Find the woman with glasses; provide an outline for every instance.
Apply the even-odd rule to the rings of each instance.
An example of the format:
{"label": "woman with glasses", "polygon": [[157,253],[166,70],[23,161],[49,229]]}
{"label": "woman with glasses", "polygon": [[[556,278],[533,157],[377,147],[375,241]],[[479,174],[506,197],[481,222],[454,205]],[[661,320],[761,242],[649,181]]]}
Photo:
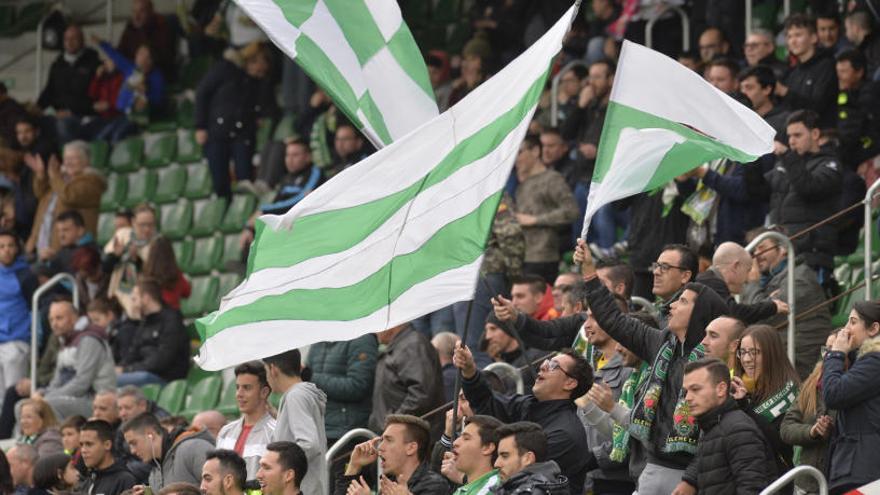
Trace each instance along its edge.
{"label": "woman with glasses", "polygon": [[[827,456],[830,437],[836,412],[827,408],[822,396],[821,381],[823,370],[823,361],[819,360],[813,371],[803,382],[797,400],[785,414],[782,422],[780,431],[782,440],[789,445],[802,447],[798,464],[813,466],[827,475]],[[819,494],[819,483],[812,477],[804,476],[796,479],[795,484],[798,494]],[[826,344],[822,349],[822,360],[836,339],[836,331],[828,337]]]}
{"label": "woman with glasses", "polygon": [[745,330],[736,353],[737,357],[732,384],[733,396],[739,403],[740,407],[752,417],[765,435],[773,448],[779,474],[792,468],[793,448],[782,441],[780,434],[780,427],[785,413],[795,401],[798,393],[799,378],[793,366],[786,356],[783,343],[778,333],[773,327],[766,325],[752,325]]}
{"label": "woman with glasses", "polygon": [[[880,303],[872,301],[859,301],[854,304],[846,326],[837,334],[829,352],[825,356],[822,377],[823,397],[827,406],[838,411],[831,438],[831,443],[828,456],[830,460],[828,478],[831,494],[842,494],[880,478],[880,463],[877,459],[877,450],[880,445],[880,387],[877,382],[880,375]],[[846,362],[852,363],[847,370]]]}

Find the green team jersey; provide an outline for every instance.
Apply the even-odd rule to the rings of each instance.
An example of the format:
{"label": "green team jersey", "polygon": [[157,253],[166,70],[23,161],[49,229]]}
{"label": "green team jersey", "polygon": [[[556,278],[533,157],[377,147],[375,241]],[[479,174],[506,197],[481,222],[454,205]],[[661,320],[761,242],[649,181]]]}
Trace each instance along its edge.
{"label": "green team jersey", "polygon": [[488,472],[479,478],[462,486],[455,491],[452,495],[484,495],[489,493],[491,488],[500,483],[500,479],[498,475],[498,470],[496,469]]}

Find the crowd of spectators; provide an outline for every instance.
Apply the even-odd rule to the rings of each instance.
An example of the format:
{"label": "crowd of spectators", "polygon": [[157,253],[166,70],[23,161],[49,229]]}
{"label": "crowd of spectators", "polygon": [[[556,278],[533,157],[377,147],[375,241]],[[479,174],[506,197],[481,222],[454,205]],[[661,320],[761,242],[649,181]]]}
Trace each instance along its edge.
{"label": "crowd of spectators", "polygon": [[[116,213],[113,239],[101,247],[94,238],[105,177],[91,166],[90,140],[116,142],[139,133],[189,98],[194,126],[217,197],[231,198],[235,189],[270,194],[242,229],[240,241],[246,255],[259,213],[283,213],[332,176],[371,154],[372,147],[343,115],[234,3],[206,0],[172,14],[156,13],[150,0],[135,0],[119,43],[94,38],[88,47],[82,27],[71,23],[37,102],[22,105],[0,87],[0,436],[16,443],[0,460],[0,489],[3,493],[174,494],[237,495],[258,487],[266,495],[320,494],[367,495],[375,485],[381,494],[450,495],[527,493],[628,494],[757,493],[798,463],[823,471],[834,494],[880,479],[871,449],[880,438],[880,396],[872,380],[880,371],[880,302],[855,302],[843,329],[833,328],[830,298],[839,292],[834,259],[857,251],[861,208],[832,222],[818,223],[861,200],[878,175],[880,76],[880,22],[869,2],[814,2],[776,24],[776,13],[753,20],[754,29],[745,33],[741,2],[594,0],[583,5],[554,67],[559,91],[546,91],[522,144],[491,230],[474,300],[445,308],[410,323],[345,342],[325,342],[239,365],[233,371],[238,415],[200,410],[191,420],[170,415],[140,389],[188,377],[191,340],[179,308],[192,291],[150,203]],[[749,164],[715,159],[659,188],[603,207],[595,215],[587,241],[578,240],[623,38],[641,42],[651,20],[654,47],[704,76],[708,83],[760,114],[776,132],[773,152]],[[570,4],[564,1],[472,0],[459,26],[466,35],[433,40],[443,12],[404,7],[404,14],[423,50],[440,111],[452,106],[533,42]],[[75,277],[80,307],[72,303],[71,287],[57,286],[39,301],[34,327],[30,305],[35,288],[60,272]],[[354,428],[368,428],[380,436],[368,442],[348,441],[342,456],[326,461],[327,450]],[[790,267],[785,245],[766,237],[751,254],[743,246],[767,230],[791,236],[798,261]],[[682,6],[691,19],[694,51],[683,52],[678,21],[666,5]],[[193,87],[182,91],[183,67],[199,58],[212,63]],[[788,300],[795,303],[794,361],[786,356]],[[36,377],[28,370],[32,334],[37,336],[39,360]],[[818,484],[806,477],[796,479],[797,493],[818,493]],[[277,125],[260,147],[257,131]],[[784,282],[793,273],[794,295]]]}

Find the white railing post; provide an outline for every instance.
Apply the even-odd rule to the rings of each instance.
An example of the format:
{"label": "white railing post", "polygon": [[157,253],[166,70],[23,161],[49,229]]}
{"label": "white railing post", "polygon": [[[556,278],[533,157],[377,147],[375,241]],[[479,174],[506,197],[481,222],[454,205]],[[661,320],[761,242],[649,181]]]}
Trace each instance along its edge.
{"label": "white railing post", "polygon": [[872,265],[872,247],[873,235],[872,231],[873,225],[873,198],[880,186],[880,179],[877,179],[868,189],[864,201],[864,248],[865,300],[869,301],[872,299],[871,286],[873,280]]}
{"label": "white railing post", "polygon": [[751,34],[752,30],[752,11],[753,9],[752,0],[745,0],[745,36],[747,37]]}
{"label": "white railing post", "polygon": [[553,77],[551,85],[551,114],[550,118],[551,122],[551,126],[556,127],[558,124],[558,91],[561,78],[566,72],[577,66],[589,67],[589,64],[582,60],[574,60],[566,65]]}
{"label": "white railing post", "polygon": [[689,18],[684,10],[677,6],[662,4],[658,8],[655,16],[648,20],[645,27],[645,46],[653,49],[653,29],[656,22],[668,11],[675,12],[681,18],[682,40],[682,51],[687,52],[690,48],[690,25]]}
{"label": "white railing post", "polygon": [[[333,459],[339,451],[345,447],[350,440],[357,438],[362,438],[369,440],[379,436],[369,429],[361,428],[356,428],[347,432],[329,448],[325,454],[325,461],[327,469],[323,474],[324,482],[324,486],[326,490],[325,495],[332,494],[334,490],[330,485],[331,480],[330,475],[332,468]],[[377,460],[377,484],[381,474],[381,462]]]}
{"label": "white railing post", "polygon": [[654,317],[659,319],[660,313],[656,306],[647,299],[637,296],[631,296],[630,300],[633,305],[636,306],[652,315]]}
{"label": "white railing post", "polygon": [[39,316],[39,298],[47,291],[64,280],[69,281],[73,288],[73,304],[79,311],[79,299],[78,286],[75,279],[71,274],[65,273],[59,273],[54,276],[36,290],[32,296],[31,335],[31,358],[30,362],[31,380],[31,395],[35,394],[37,386],[37,372],[38,350],[37,331]]}
{"label": "white railing post", "polygon": [[796,476],[803,474],[809,475],[815,479],[819,486],[819,495],[828,495],[828,489],[827,482],[824,476],[819,470],[814,467],[806,465],[800,465],[788,471],[782,476],[772,483],[761,492],[760,495],[771,495],[777,493],[788,484],[793,482]]}
{"label": "white railing post", "polygon": [[795,316],[796,310],[795,299],[795,280],[794,276],[795,264],[795,254],[793,245],[790,239],[786,236],[778,232],[773,231],[769,231],[761,234],[745,247],[749,252],[753,252],[762,241],[766,239],[773,239],[784,245],[787,253],[787,303],[789,307],[788,319],[787,342],[787,354],[792,364],[795,364]]}
{"label": "white railing post", "polygon": [[105,29],[105,38],[107,42],[113,44],[113,0],[106,0],[105,20],[106,24]]}

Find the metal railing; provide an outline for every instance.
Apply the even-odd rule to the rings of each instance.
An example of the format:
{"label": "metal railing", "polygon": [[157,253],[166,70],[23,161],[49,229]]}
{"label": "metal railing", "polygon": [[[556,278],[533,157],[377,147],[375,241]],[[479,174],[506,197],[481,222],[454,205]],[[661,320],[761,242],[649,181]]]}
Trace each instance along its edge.
{"label": "metal railing", "polygon": [[524,394],[524,384],[521,373],[517,368],[510,364],[505,362],[495,362],[486,366],[483,370],[490,371],[502,370],[503,373],[514,378],[516,385],[516,394]]}
{"label": "metal railing", "polygon": [[[368,440],[379,437],[375,432],[365,428],[356,428],[347,432],[329,448],[325,454],[326,469],[323,475],[324,486],[328,495],[333,493],[334,489],[329,485],[333,480],[330,479],[330,475],[334,458],[352,439],[361,438]],[[381,475],[381,461],[377,459],[376,463],[377,475],[377,485]]]}
{"label": "metal railing", "polygon": [[551,86],[551,112],[550,119],[552,128],[558,126],[558,109],[559,105],[558,100],[558,91],[561,78],[566,72],[577,66],[589,67],[588,63],[582,60],[574,60],[563,67],[553,78]]}
{"label": "metal railing", "polygon": [[657,21],[666,13],[671,11],[677,14],[681,18],[682,36],[682,51],[687,52],[690,48],[690,23],[689,18],[686,13],[682,8],[677,6],[664,4],[655,16],[648,20],[645,27],[645,46],[652,49],[653,41],[653,28]]}
{"label": "metal railing", "polygon": [[794,276],[795,264],[795,254],[793,245],[790,239],[786,236],[778,232],[768,231],[759,235],[750,243],[746,247],[746,251],[753,252],[761,242],[767,239],[772,239],[785,246],[787,254],[786,282],[787,294],[787,303],[789,307],[788,318],[787,341],[787,354],[791,362],[795,363],[795,314],[796,310],[795,301],[795,280]]}
{"label": "metal railing", "polygon": [[37,374],[38,348],[37,331],[39,320],[39,300],[42,295],[55,286],[66,280],[71,283],[73,291],[73,304],[79,310],[79,292],[78,286],[74,277],[67,273],[59,273],[54,276],[36,290],[32,296],[31,319],[31,347],[30,351],[31,357],[30,361],[31,395],[35,394],[37,386]]}
{"label": "metal railing", "polygon": [[771,495],[779,492],[784,487],[793,482],[797,476],[805,474],[814,478],[817,482],[819,486],[819,495],[828,495],[828,489],[827,482],[824,476],[819,470],[814,467],[806,465],[801,465],[790,470],[763,490],[759,495]]}
{"label": "metal railing", "polygon": [[659,318],[660,312],[655,305],[648,300],[648,299],[637,296],[631,296],[630,300],[632,304],[647,312],[656,318]]}
{"label": "metal railing", "polygon": [[872,231],[873,225],[873,198],[880,187],[880,179],[877,179],[868,189],[864,201],[864,273],[866,278],[865,293],[865,298],[868,302],[872,299],[871,288],[872,284],[871,282],[873,273],[872,268],[872,253],[873,235]]}

